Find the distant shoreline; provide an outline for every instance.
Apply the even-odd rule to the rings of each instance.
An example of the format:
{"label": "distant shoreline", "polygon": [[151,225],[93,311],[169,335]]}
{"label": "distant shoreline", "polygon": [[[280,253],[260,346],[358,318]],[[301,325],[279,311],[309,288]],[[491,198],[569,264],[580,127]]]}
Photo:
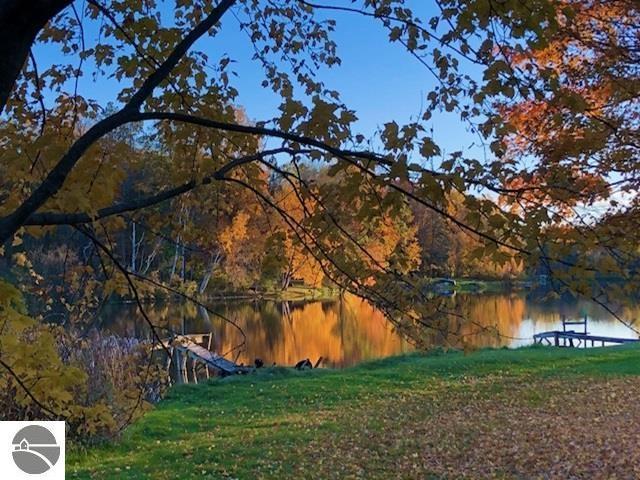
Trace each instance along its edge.
{"label": "distant shoreline", "polygon": [[[254,301],[258,300],[271,301],[329,301],[338,299],[341,294],[341,289],[325,287],[320,288],[301,286],[293,286],[283,291],[277,290],[247,290],[231,291],[215,295],[202,295],[198,297],[201,301],[223,302],[228,301]],[[452,288],[442,289],[430,286],[428,283],[435,283],[445,280],[444,278],[431,278],[426,284],[421,286],[424,290],[445,295],[455,293],[475,294],[498,293],[507,293],[517,291],[524,291],[532,289],[534,284],[529,280],[482,280],[465,278],[461,279],[445,279],[456,284]],[[160,295],[154,298],[143,299],[143,303],[150,303],[160,301],[171,301],[180,297],[176,295]],[[121,304],[136,303],[133,299],[120,299],[107,302],[114,304],[123,303]]]}

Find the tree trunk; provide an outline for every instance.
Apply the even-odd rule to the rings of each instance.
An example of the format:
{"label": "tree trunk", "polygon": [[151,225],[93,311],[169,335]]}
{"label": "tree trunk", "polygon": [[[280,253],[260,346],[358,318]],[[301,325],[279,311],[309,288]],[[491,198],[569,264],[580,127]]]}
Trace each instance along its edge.
{"label": "tree trunk", "polygon": [[213,273],[217,267],[219,263],[221,257],[219,252],[216,252],[216,254],[211,256],[211,261],[210,259],[209,267],[203,278],[201,282],[198,290],[200,294],[203,294],[206,289],[209,282],[211,278]]}
{"label": "tree trunk", "polygon": [[174,276],[176,271],[178,258],[179,256],[180,240],[180,236],[178,236],[177,241],[175,245],[175,249],[173,261],[169,281],[170,281],[170,283]]}
{"label": "tree trunk", "polygon": [[141,272],[142,274],[146,274],[149,270],[159,250],[162,245],[162,240],[163,239],[159,238],[156,243],[154,248],[145,261],[144,267]]}
{"label": "tree trunk", "polygon": [[183,283],[185,282],[186,264],[186,258],[185,247],[183,244],[181,247],[182,262],[181,267],[181,282]]}
{"label": "tree trunk", "polygon": [[289,268],[283,275],[282,280],[281,287],[283,291],[289,288],[291,282],[292,274],[291,270]]}
{"label": "tree trunk", "polygon": [[30,49],[38,33],[46,24],[52,18],[73,2],[69,0],[1,0],[0,5],[0,113],[3,111],[16,81],[28,57]]}
{"label": "tree trunk", "polygon": [[136,229],[136,221],[132,222],[131,239],[131,259],[130,268],[132,272],[136,272],[136,256],[137,252]]}

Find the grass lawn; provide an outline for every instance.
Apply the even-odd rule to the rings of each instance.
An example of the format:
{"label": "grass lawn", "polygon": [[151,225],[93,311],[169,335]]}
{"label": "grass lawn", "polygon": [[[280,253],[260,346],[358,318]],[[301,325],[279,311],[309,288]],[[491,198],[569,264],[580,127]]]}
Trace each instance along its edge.
{"label": "grass lawn", "polygon": [[408,355],[372,362],[348,369],[299,372],[283,369],[263,370],[259,374],[175,387],[165,401],[128,429],[119,443],[86,451],[67,451],[67,478],[150,478],[154,479],[355,478],[371,479],[406,478],[640,478],[640,347],[625,346],[585,350],[530,347],[514,350],[483,350],[466,355],[459,352]]}

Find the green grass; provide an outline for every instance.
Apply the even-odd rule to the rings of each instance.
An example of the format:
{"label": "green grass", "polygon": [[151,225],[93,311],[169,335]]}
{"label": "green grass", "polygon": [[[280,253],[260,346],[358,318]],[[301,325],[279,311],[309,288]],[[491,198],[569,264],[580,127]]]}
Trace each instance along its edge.
{"label": "green grass", "polygon": [[325,287],[319,288],[300,286],[291,286],[285,290],[275,292],[274,295],[278,300],[289,301],[316,300],[320,301],[325,300],[335,300],[339,295],[339,291],[337,290]]}
{"label": "green grass", "polygon": [[277,288],[266,288],[255,291],[251,290],[231,291],[213,296],[207,297],[211,300],[246,299],[261,299],[275,301],[321,301],[334,300],[338,298],[340,294],[339,290],[326,287],[317,288],[313,287],[298,285],[294,285],[284,290]]}
{"label": "green grass", "polygon": [[[167,398],[127,430],[119,443],[83,451],[76,447],[67,453],[67,478],[240,478],[327,478],[330,471],[337,478],[357,477],[361,473],[364,478],[386,478],[393,470],[394,456],[402,455],[389,447],[371,447],[367,437],[371,435],[385,435],[397,424],[399,429],[433,420],[443,409],[455,409],[472,399],[509,398],[513,382],[523,385],[519,400],[532,407],[544,403],[553,393],[546,385],[573,381],[577,378],[603,381],[615,377],[640,374],[640,348],[632,346],[585,350],[530,347],[513,350],[482,350],[466,355],[460,352],[413,354],[370,362],[349,369],[300,372],[282,368],[266,369],[257,374],[212,381],[202,385],[184,385],[173,388]],[[366,454],[355,453],[356,462],[364,455],[368,455],[359,470],[348,471],[354,462],[332,448],[333,443],[346,443],[346,450],[365,448]]]}
{"label": "green grass", "polygon": [[530,289],[530,283],[523,280],[517,280],[515,279],[510,281],[504,280],[488,280],[470,279],[467,278],[463,279],[456,279],[456,283],[455,290],[460,293],[503,293],[513,291],[518,291]]}

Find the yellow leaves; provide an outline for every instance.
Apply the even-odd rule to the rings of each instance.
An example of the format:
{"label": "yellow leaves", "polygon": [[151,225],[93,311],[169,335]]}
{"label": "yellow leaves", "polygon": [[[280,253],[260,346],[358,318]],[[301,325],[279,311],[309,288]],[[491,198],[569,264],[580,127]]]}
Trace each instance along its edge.
{"label": "yellow leaves", "polygon": [[318,261],[310,254],[305,250],[299,246],[294,246],[290,251],[290,268],[292,276],[296,279],[301,280],[307,285],[316,288],[320,288],[324,279],[324,273]]}
{"label": "yellow leaves", "polygon": [[24,309],[24,303],[21,295],[19,290],[5,280],[0,280],[0,307],[2,307],[4,313],[8,309],[17,309],[21,310]]}
{"label": "yellow leaves", "polygon": [[385,143],[386,148],[390,150],[394,150],[398,149],[401,145],[399,138],[399,125],[394,121],[385,124],[382,134],[382,138]]}
{"label": "yellow leaves", "polygon": [[29,265],[29,262],[24,252],[20,252],[13,255],[14,262],[20,267],[24,267]]}
{"label": "yellow leaves", "polygon": [[245,239],[247,235],[247,225],[250,217],[248,213],[241,210],[233,219],[230,225],[222,230],[219,236],[219,239],[222,247],[226,254],[233,255],[235,244]]}
{"label": "yellow leaves", "polygon": [[105,295],[116,294],[120,295],[125,296],[129,293],[129,285],[124,276],[120,275],[115,275],[110,278],[104,281],[102,286],[104,291]]}
{"label": "yellow leaves", "polygon": [[278,121],[281,129],[284,131],[289,131],[296,120],[304,116],[308,113],[308,110],[301,101],[287,99],[280,107],[282,114]]}
{"label": "yellow leaves", "polygon": [[[80,342],[68,336],[68,332],[60,328],[39,323],[23,314],[24,304],[20,291],[5,281],[0,280],[0,341],[2,361],[12,369],[12,374],[0,373],[0,392],[9,392],[10,398],[2,398],[5,406],[12,409],[8,414],[13,416],[34,415],[39,418],[49,414],[42,407],[66,420],[75,437],[101,435],[114,432],[117,427],[117,417],[121,421],[127,418],[138,401],[138,386],[149,380],[162,382],[163,377],[155,367],[150,370],[151,377],[128,374],[138,369],[138,361],[133,357],[144,351],[128,344],[114,352],[113,339],[101,339],[94,336]],[[95,382],[111,381],[111,385],[99,385],[105,389],[99,392],[98,383],[91,384],[87,372],[100,376]],[[29,390],[30,396],[13,378],[14,373]],[[94,348],[99,350],[94,359],[89,357]],[[66,359],[64,363],[58,350],[65,352]],[[105,377],[105,372],[111,372],[114,377]],[[137,413],[143,412],[143,407]]]}
{"label": "yellow leaves", "polygon": [[422,141],[420,148],[420,153],[422,157],[427,158],[431,158],[440,155],[440,149],[437,144],[433,140],[433,139],[429,137],[425,137]]}
{"label": "yellow leaves", "polygon": [[111,205],[114,201],[120,189],[121,184],[125,177],[125,171],[129,158],[136,155],[132,151],[121,143],[113,145],[106,145],[104,149],[109,149],[108,153],[99,147],[93,148],[84,155],[77,168],[70,173],[62,189],[55,199],[48,204],[48,208],[56,211],[94,213],[101,208]]}
{"label": "yellow leaves", "polygon": [[69,412],[71,417],[78,422],[76,434],[83,436],[92,437],[103,432],[109,432],[115,430],[117,426],[110,408],[104,403],[98,403],[89,407],[83,407],[78,405],[74,405],[69,408]]}
{"label": "yellow leaves", "polygon": [[[50,409],[58,411],[75,398],[69,389],[81,384],[84,378],[80,371],[74,368],[64,366],[59,358],[54,338],[49,328],[40,324],[23,314],[24,304],[21,294],[16,288],[4,281],[0,281],[0,316],[3,326],[0,336],[3,361],[9,365],[24,384],[31,386],[31,393]],[[0,388],[7,389],[10,385],[16,388],[16,402],[25,407],[34,402],[21,388],[14,385],[11,376],[0,375]]]}

